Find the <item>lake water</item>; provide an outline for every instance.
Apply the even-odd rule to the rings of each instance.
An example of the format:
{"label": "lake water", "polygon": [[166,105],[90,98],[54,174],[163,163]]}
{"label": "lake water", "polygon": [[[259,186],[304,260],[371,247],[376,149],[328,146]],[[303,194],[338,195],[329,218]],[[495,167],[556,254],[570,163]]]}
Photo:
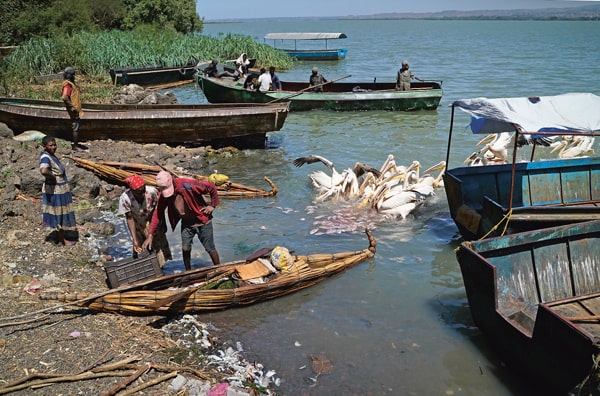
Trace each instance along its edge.
{"label": "lake water", "polygon": [[[326,168],[319,163],[297,168],[292,163],[295,158],[310,154],[319,154],[333,161],[339,171],[362,161],[378,168],[391,153],[400,165],[417,159],[425,168],[445,159],[450,118],[449,104],[454,100],[482,96],[490,97],[554,95],[569,92],[591,92],[600,95],[600,26],[599,22],[523,21],[435,21],[393,20],[367,21],[307,20],[205,24],[205,34],[245,33],[260,41],[267,32],[321,31],[346,33],[347,58],[341,62],[301,63],[292,70],[279,73],[282,80],[307,80],[314,65],[330,80],[351,73],[350,82],[393,81],[401,60],[407,59],[416,75],[426,80],[443,80],[444,96],[437,111],[407,113],[397,112],[329,112],[315,111],[290,114],[282,131],[270,134],[270,149],[244,151],[229,160],[220,160],[202,173],[216,169],[241,183],[267,187],[261,178],[269,176],[280,190],[275,198],[247,200],[223,200],[215,215],[215,237],[222,261],[238,259],[263,246],[283,245],[300,254],[354,250],[368,245],[363,232],[316,235],[310,234],[320,219],[336,214],[337,219],[371,226],[378,244],[376,257],[338,276],[296,294],[243,308],[201,315],[200,320],[212,322],[226,334],[241,341],[247,353],[283,379],[279,391],[286,395],[489,395],[532,394],[517,375],[502,364],[471,319],[460,272],[454,253],[460,238],[448,212],[443,189],[423,207],[405,220],[382,220],[369,213],[337,204],[313,204],[314,194],[307,175],[312,171]],[[457,111],[450,167],[462,166],[462,160],[475,150],[475,142],[479,139],[466,130],[469,118]],[[319,376],[315,386],[309,356],[323,353],[333,361],[334,372]],[[172,90],[181,102],[206,102],[200,90],[191,85]],[[192,254],[197,266],[210,261],[197,241]],[[179,245],[173,251],[180,258]],[[179,244],[179,234],[171,236]]]}

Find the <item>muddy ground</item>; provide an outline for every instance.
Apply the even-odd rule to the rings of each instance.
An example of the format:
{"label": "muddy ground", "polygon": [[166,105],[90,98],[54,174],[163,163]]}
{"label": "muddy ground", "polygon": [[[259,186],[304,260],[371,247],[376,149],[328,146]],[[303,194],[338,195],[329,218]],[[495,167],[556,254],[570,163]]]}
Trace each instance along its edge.
{"label": "muddy ground", "polygon": [[[115,385],[131,376],[131,382],[119,394],[124,394],[141,386],[157,383],[133,394],[155,395],[186,394],[184,390],[177,393],[166,388],[176,373],[192,378],[210,380],[214,386],[228,373],[217,372],[214,366],[199,364],[198,352],[185,349],[162,329],[168,321],[177,319],[158,317],[132,317],[103,313],[94,313],[72,306],[63,307],[59,312],[40,312],[63,303],[39,300],[40,293],[55,290],[97,293],[107,289],[103,261],[107,259],[104,253],[96,250],[93,240],[114,231],[111,224],[97,221],[102,210],[114,210],[123,188],[101,180],[91,172],[76,166],[67,156],[76,155],[88,159],[143,163],[154,160],[173,168],[193,159],[196,169],[202,168],[202,161],[230,154],[227,149],[169,147],[165,145],[143,145],[126,142],[100,141],[82,142],[90,149],[82,153],[72,153],[69,142],[58,140],[57,156],[65,162],[76,209],[79,237],[79,243],[73,247],[58,246],[49,230],[41,227],[41,188],[43,179],[38,170],[41,147],[39,140],[22,142],[13,139],[12,132],[0,123],[0,312],[0,394],[31,395],[84,395],[117,394]],[[209,338],[215,349],[223,349],[236,342],[220,339],[218,334],[211,334]]]}

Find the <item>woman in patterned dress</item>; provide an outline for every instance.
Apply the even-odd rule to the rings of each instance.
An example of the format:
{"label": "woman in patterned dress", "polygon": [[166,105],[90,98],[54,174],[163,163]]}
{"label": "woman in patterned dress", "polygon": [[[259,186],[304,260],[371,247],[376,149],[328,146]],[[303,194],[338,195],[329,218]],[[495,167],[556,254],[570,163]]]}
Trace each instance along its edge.
{"label": "woman in patterned dress", "polygon": [[44,227],[53,228],[57,229],[59,243],[64,245],[71,246],[75,244],[77,240],[69,240],[65,238],[65,229],[76,229],[76,221],[72,205],[72,197],[68,183],[65,166],[61,162],[55,155],[57,147],[55,138],[50,136],[45,136],[42,141],[45,150],[40,153],[40,172],[45,178],[42,188],[42,221]]}

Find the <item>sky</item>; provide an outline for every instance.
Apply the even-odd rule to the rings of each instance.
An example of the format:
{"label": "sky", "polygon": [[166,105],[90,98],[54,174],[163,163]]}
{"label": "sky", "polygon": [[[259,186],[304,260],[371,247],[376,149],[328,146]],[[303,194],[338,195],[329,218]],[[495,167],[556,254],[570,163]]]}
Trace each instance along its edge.
{"label": "sky", "polygon": [[424,0],[417,1],[385,0],[304,0],[299,1],[287,0],[262,0],[252,3],[256,6],[252,8],[246,0],[228,0],[223,2],[211,0],[197,0],[197,10],[200,16],[206,21],[225,19],[243,19],[261,17],[291,17],[367,15],[382,13],[401,12],[436,12],[450,10],[462,10],[534,9],[581,6],[600,2],[600,0],[592,1],[571,0],[567,1],[551,0]]}

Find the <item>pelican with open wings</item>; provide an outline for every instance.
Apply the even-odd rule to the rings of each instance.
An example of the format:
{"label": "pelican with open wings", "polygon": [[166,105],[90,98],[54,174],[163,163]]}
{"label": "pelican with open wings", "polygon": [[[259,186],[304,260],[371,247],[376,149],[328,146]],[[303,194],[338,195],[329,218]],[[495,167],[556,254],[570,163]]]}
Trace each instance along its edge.
{"label": "pelican with open wings", "polygon": [[309,177],[313,185],[318,192],[317,201],[323,201],[330,198],[334,200],[341,199],[348,199],[359,196],[360,188],[361,184],[360,179],[370,174],[374,176],[379,176],[379,170],[371,167],[363,163],[358,162],[351,168],[347,168],[340,172],[335,169],[333,162],[324,157],[317,155],[308,155],[310,156],[299,157],[294,160],[294,165],[298,167],[317,162],[321,162],[329,168],[331,175],[320,170],[312,172]]}

